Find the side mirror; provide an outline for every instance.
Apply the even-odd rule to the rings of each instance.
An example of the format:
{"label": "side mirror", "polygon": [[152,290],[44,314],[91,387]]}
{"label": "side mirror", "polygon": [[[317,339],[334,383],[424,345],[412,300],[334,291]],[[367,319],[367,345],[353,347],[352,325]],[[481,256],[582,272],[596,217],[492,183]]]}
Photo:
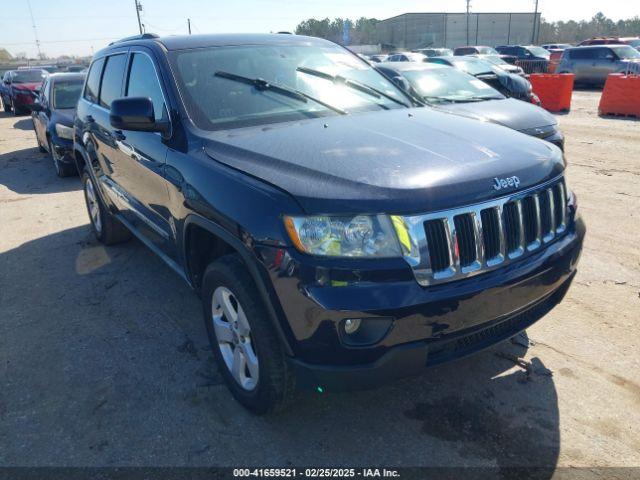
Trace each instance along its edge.
{"label": "side mirror", "polygon": [[160,131],[164,131],[165,125],[156,121],[153,103],[149,98],[141,97],[128,97],[115,100],[111,103],[110,119],[110,123],[114,128],[124,130],[153,132]]}

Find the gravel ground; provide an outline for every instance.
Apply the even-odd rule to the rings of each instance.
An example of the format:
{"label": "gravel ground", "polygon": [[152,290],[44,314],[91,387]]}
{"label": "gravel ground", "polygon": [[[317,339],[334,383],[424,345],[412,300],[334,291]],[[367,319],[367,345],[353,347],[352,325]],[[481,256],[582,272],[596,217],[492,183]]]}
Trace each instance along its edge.
{"label": "gravel ground", "polygon": [[[429,370],[425,375],[371,391],[346,394],[303,394],[290,412],[272,417],[253,417],[236,404],[222,384],[207,343],[198,300],[177,275],[137,241],[106,249],[92,239],[78,178],[58,179],[47,156],[38,152],[30,118],[0,115],[0,466],[110,466],[155,465],[178,466],[314,465],[409,466],[640,466],[640,121],[596,116],[599,92],[577,91],[570,114],[558,116],[567,139],[568,177],[588,226],[588,235],[578,275],[564,302],[529,330],[529,348],[509,341],[473,357]],[[529,375],[503,354],[525,357],[532,367]]]}

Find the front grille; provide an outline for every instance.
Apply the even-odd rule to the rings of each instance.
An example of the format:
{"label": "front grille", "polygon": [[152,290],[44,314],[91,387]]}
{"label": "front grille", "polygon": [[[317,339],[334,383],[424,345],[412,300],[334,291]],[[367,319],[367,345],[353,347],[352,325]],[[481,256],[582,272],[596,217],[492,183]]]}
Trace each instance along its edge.
{"label": "front grille", "polygon": [[449,267],[450,261],[447,235],[444,222],[441,220],[433,220],[425,223],[425,228],[427,241],[430,247],[431,264],[436,271],[442,271]]}
{"label": "front grille", "polygon": [[476,240],[474,230],[474,220],[472,217],[472,213],[454,216],[454,222],[458,247],[459,258],[461,267],[469,267],[476,259]]}
{"label": "front grille", "polygon": [[422,285],[430,285],[453,280],[489,270],[535,250],[556,238],[566,230],[567,216],[567,195],[563,180],[559,179],[538,187],[503,198],[481,204],[423,216],[403,217],[406,224],[416,226],[410,230],[412,241],[412,252],[405,252],[405,257],[412,267],[417,280]]}

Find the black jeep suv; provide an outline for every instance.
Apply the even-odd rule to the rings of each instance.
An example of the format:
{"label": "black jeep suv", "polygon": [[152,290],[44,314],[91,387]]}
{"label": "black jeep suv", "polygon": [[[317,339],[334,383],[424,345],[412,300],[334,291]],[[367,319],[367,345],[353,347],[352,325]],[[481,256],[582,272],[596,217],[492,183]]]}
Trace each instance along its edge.
{"label": "black jeep suv", "polygon": [[562,299],[575,273],[586,227],[576,215],[576,202],[565,182],[563,153],[555,146],[506,128],[425,108],[413,108],[408,97],[356,55],[326,40],[290,35],[226,35],[159,38],[148,34],[115,42],[94,57],[77,110],[73,145],[96,238],[109,245],[135,235],[201,294],[207,332],[220,369],[233,395],[251,411],[262,413],[283,408],[298,386],[326,389],[360,388],[423,371],[425,367],[483,349],[528,327]]}

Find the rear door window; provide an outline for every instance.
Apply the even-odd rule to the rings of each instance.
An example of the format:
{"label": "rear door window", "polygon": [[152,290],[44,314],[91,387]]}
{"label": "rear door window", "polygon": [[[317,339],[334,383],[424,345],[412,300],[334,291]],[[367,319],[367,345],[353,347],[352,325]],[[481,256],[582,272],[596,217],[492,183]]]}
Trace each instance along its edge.
{"label": "rear door window", "polygon": [[98,102],[98,96],[99,90],[100,80],[105,59],[101,58],[93,62],[90,69],[88,76],[84,93],[84,98],[88,101],[94,103]]}
{"label": "rear door window", "polygon": [[584,49],[578,48],[570,51],[570,58],[573,60],[585,60],[597,58],[595,56],[597,49],[586,48]]}
{"label": "rear door window", "polygon": [[111,104],[114,100],[122,97],[122,88],[127,56],[124,54],[119,54],[108,57],[102,80],[100,92],[100,105],[106,108],[110,108]]}

